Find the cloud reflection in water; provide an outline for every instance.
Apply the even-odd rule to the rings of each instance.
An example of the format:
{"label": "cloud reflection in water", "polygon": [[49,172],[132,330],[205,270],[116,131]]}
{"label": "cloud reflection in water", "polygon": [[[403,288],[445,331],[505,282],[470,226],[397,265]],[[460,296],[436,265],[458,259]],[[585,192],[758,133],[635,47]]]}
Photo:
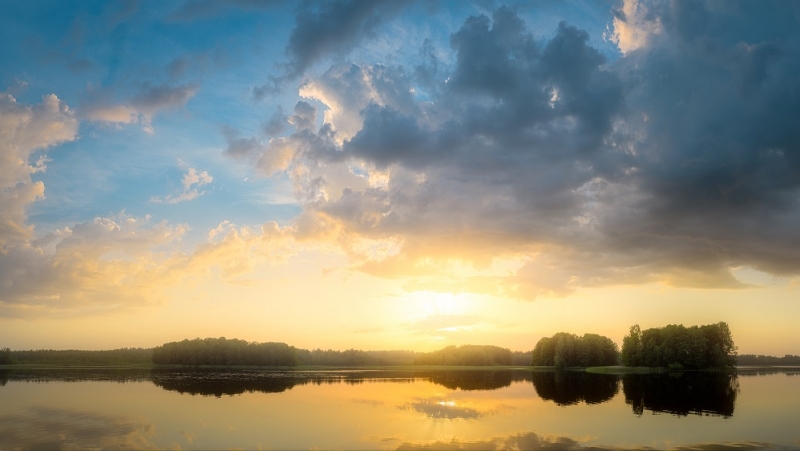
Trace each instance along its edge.
{"label": "cloud reflection in water", "polygon": [[489,412],[481,412],[473,408],[458,406],[455,401],[436,398],[422,399],[400,406],[401,409],[410,409],[423,414],[430,418],[439,419],[477,419]]}
{"label": "cloud reflection in water", "polygon": [[153,425],[121,416],[108,415],[87,411],[58,408],[49,408],[37,406],[18,413],[0,415],[0,449],[7,450],[30,449],[65,450],[104,449],[112,448],[121,449],[158,449],[149,439],[155,430]]}
{"label": "cloud reflection in water", "polygon": [[[586,445],[572,438],[561,436],[540,435],[534,432],[527,432],[518,434],[482,440],[470,441],[455,439],[448,441],[439,441],[419,443],[406,442],[401,444],[396,450],[401,451],[429,451],[438,450],[461,451],[476,451],[480,450],[503,451],[534,450],[565,451],[581,450],[608,451],[635,450],[643,451],[655,449],[650,447],[644,447],[624,448],[611,446],[593,445]],[[761,442],[728,442],[724,443],[707,443],[683,445],[668,449],[674,451],[745,451],[790,450],[795,448]]]}

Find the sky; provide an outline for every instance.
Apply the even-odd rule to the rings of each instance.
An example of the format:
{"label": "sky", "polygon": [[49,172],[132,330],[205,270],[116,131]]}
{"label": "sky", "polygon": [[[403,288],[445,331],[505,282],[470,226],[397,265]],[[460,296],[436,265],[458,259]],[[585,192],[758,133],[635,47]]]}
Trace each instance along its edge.
{"label": "sky", "polygon": [[800,1],[411,1],[330,1],[224,0],[33,2],[5,1],[0,21],[0,347],[16,349],[105,349],[154,346],[186,338],[219,337],[285,342],[301,348],[436,350],[448,345],[491,344],[525,352],[554,332],[599,333],[620,343],[629,329],[728,322],[740,353],[800,354],[800,37]]}

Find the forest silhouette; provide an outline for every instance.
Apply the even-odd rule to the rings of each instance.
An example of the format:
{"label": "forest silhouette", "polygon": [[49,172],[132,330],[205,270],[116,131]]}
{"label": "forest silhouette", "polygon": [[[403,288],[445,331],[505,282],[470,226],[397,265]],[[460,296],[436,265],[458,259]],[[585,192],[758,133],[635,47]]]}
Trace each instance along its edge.
{"label": "forest silhouette", "polygon": [[791,355],[780,357],[747,355],[737,356],[730,329],[725,322],[700,326],[671,325],[643,330],[635,324],[623,339],[621,352],[613,339],[595,334],[576,335],[562,332],[539,340],[532,351],[522,352],[491,345],[473,345],[451,346],[432,352],[401,350],[376,351],[351,349],[345,350],[302,349],[280,342],[261,343],[223,337],[186,340],[168,343],[152,348],[127,348],[103,351],[63,350],[31,350],[13,351],[7,348],[0,349],[0,364],[73,365],[78,366],[161,365],[286,367],[308,366],[343,367],[428,366],[539,366],[561,369],[613,366],[660,368],[673,370],[716,369],[731,368],[738,365],[800,365],[800,357]]}

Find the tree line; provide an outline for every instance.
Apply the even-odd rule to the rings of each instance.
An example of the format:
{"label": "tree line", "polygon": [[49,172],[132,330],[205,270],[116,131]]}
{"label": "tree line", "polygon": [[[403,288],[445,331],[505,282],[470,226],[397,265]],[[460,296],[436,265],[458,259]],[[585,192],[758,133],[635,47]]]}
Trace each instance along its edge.
{"label": "tree line", "polygon": [[660,328],[653,328],[642,331],[638,325],[631,326],[629,334],[623,339],[621,357],[622,363],[626,366],[660,367],[680,370],[686,369],[721,368],[734,367],[736,364],[736,350],[728,324],[721,322],[716,324],[687,327],[680,325],[670,325]]}
{"label": "tree line", "polygon": [[4,348],[0,349],[0,364],[9,364],[13,363],[12,356],[12,351],[8,348]]}
{"label": "tree line", "polygon": [[402,366],[413,365],[414,359],[418,353],[413,351],[397,350],[399,351],[367,351],[351,349],[345,351],[316,349],[312,350],[298,349],[298,361],[300,365],[339,366]]}
{"label": "tree line", "polygon": [[609,338],[595,334],[585,334],[581,337],[571,334],[562,332],[549,337],[541,338],[533,350],[531,362],[531,366],[553,366],[557,368],[576,367],[606,366],[617,365],[619,360],[618,345]]}
{"label": "tree line", "polygon": [[737,356],[737,365],[742,366],[800,366],[800,356],[796,355],[790,355],[788,354],[782,357],[761,355],[744,354]]}
{"label": "tree line", "polygon": [[[236,339],[216,338],[197,339],[166,343],[153,349],[129,348],[108,351],[48,350],[12,351],[8,348],[0,349],[0,364],[16,363],[86,365],[172,364],[191,365],[295,366],[300,365],[335,366],[400,366],[423,365],[452,366],[502,366],[519,365],[548,366],[558,368],[608,366],[616,365],[686,369],[719,368],[734,367],[737,362],[736,350],[728,324],[721,322],[716,324],[686,327],[681,324],[643,330],[637,325],[631,327],[620,352],[616,343],[609,338],[595,334],[576,335],[562,332],[539,340],[532,352],[513,352],[503,347],[470,345],[450,346],[434,352],[382,351],[302,349],[278,342],[259,343]],[[740,365],[753,365],[800,364],[800,356],[786,356],[782,358],[763,356],[740,356]]]}
{"label": "tree line", "polygon": [[509,349],[488,345],[484,346],[474,345],[468,345],[456,346],[452,345],[437,351],[419,354],[414,360],[414,365],[472,366],[509,366],[513,364],[513,354]]}
{"label": "tree line", "polygon": [[366,351],[351,349],[345,351],[316,349],[312,350],[301,349],[282,343],[259,343],[221,337],[189,340],[167,343],[152,350],[152,364],[207,365],[287,366],[306,365],[331,366],[400,366],[423,365],[484,366],[500,365],[507,366],[529,358],[525,353],[514,353],[508,349],[495,346],[478,346],[474,345],[452,346],[434,352],[394,351]]}
{"label": "tree line", "polygon": [[139,365],[151,363],[152,348],[124,348],[113,350],[92,351],[82,350],[52,350],[48,349],[32,350],[19,350],[13,351],[8,348],[2,348],[0,352],[0,364],[25,364],[103,366],[112,365]]}
{"label": "tree line", "polygon": [[152,364],[211,365],[285,366],[294,366],[298,364],[298,351],[295,347],[282,343],[269,342],[265,343],[250,342],[238,339],[227,339],[223,337],[215,338],[197,339],[166,343],[153,349],[152,356]]}

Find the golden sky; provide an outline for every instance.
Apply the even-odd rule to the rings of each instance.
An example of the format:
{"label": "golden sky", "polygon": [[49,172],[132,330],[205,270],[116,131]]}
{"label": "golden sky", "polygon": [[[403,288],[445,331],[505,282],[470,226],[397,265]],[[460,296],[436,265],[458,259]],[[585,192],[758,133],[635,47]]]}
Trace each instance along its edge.
{"label": "golden sky", "polygon": [[150,346],[186,338],[223,336],[254,341],[282,341],[298,347],[433,350],[452,344],[492,344],[530,351],[538,339],[560,331],[604,334],[619,343],[633,323],[643,328],[728,322],[741,353],[797,354],[800,334],[792,321],[800,316],[800,144],[799,17],[795,3],[657,3],[626,0],[615,6],[591,2],[512,5],[459,2],[271,2],[57,3],[11,3],[0,21],[4,43],[0,59],[0,348],[101,349]]}

